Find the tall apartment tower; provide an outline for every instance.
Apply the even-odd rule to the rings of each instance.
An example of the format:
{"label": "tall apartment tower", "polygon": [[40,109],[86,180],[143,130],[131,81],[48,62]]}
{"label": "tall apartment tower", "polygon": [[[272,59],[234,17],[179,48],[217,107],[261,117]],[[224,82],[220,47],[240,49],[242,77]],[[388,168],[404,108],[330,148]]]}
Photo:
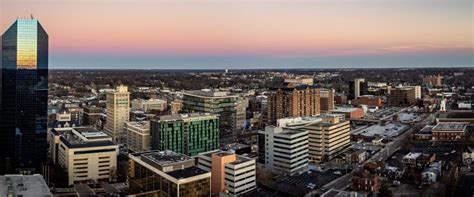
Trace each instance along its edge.
{"label": "tall apartment tower", "polygon": [[324,113],[327,113],[334,109],[334,98],[335,90],[333,89],[321,89],[320,92],[320,111]]}
{"label": "tall apartment tower", "polygon": [[0,78],[0,174],[9,173],[35,173],[39,172],[41,163],[46,160],[47,152],[47,110],[48,88],[48,35],[39,22],[35,19],[18,19],[9,27],[1,37]]}
{"label": "tall apartment tower", "polygon": [[350,145],[350,130],[349,121],[344,120],[344,115],[327,114],[323,117],[321,122],[309,124],[304,127],[309,133],[309,157],[311,161],[319,162],[331,159],[339,153]]}
{"label": "tall apartment tower", "polygon": [[127,86],[120,85],[116,89],[116,91],[107,93],[106,98],[107,117],[106,126],[105,130],[112,138],[114,142],[120,143],[125,142],[126,139],[125,122],[129,121],[130,117],[130,93]]}
{"label": "tall apartment tower", "polygon": [[230,95],[226,92],[204,89],[205,90],[188,91],[183,94],[183,106],[182,111],[185,113],[209,113],[219,115],[219,144],[227,144],[236,141],[236,129],[241,127],[236,124],[237,118],[237,111],[236,109],[238,104],[237,102],[238,96],[234,95]]}
{"label": "tall apartment tower", "polygon": [[314,116],[320,114],[320,89],[313,86],[301,85],[294,87],[282,87],[272,90],[268,95],[267,119],[267,123],[274,125],[278,119],[282,118],[291,117]]}

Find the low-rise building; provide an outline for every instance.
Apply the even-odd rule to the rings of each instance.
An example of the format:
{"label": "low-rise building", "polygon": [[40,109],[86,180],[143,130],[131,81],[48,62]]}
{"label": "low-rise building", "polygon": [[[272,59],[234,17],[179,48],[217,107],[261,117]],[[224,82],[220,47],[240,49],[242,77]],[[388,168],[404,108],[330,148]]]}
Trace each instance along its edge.
{"label": "low-rise building", "polygon": [[381,185],[380,180],[379,182],[379,177],[377,174],[371,173],[369,171],[362,169],[357,169],[352,175],[351,182],[352,180],[352,189],[370,192],[375,192],[379,190]]}
{"label": "low-rise building", "polygon": [[450,141],[463,140],[467,133],[467,125],[469,125],[469,123],[459,122],[439,122],[432,130],[434,140],[445,141]]}
{"label": "low-rise building", "polygon": [[467,165],[471,165],[473,163],[474,157],[474,149],[470,147],[468,147],[463,151],[462,158],[463,164]]}
{"label": "low-rise building", "polygon": [[167,196],[174,197],[187,196],[206,197],[211,196],[211,172],[203,170],[195,166],[195,160],[183,154],[176,153],[171,151],[151,151],[149,152],[145,152],[129,154],[129,194],[135,196]]}
{"label": "low-rise building", "polygon": [[49,197],[53,197],[53,196],[48,186],[42,176],[38,174],[30,175],[12,174],[7,175],[0,175],[0,196],[11,197],[19,197],[26,196],[24,197],[34,196]]}
{"label": "low-rise building", "polygon": [[151,141],[150,134],[150,122],[148,121],[135,121],[133,122],[127,122],[125,123],[125,127],[127,138],[126,136],[127,145],[128,149],[134,152],[140,152],[147,151],[151,150],[150,139]]}
{"label": "low-rise building", "polygon": [[141,110],[145,112],[158,111],[165,111],[167,107],[167,101],[159,99],[147,99],[149,100],[141,99],[133,99],[131,103],[131,110]]}
{"label": "low-rise building", "polygon": [[368,155],[366,150],[362,150],[350,149],[344,153],[345,157],[345,159],[346,163],[353,164],[359,164],[366,160]]}
{"label": "low-rise building", "polygon": [[422,182],[429,183],[433,183],[438,181],[441,175],[442,170],[441,167],[441,163],[437,162],[439,163],[434,163],[432,164],[422,172]]}
{"label": "low-rise building", "polygon": [[226,193],[232,196],[238,196],[250,192],[256,188],[256,160],[229,152],[216,150],[198,155],[198,167],[204,170],[211,172],[212,191],[213,195],[222,192]]}
{"label": "low-rise building", "polygon": [[56,128],[51,130],[48,136],[50,144],[50,156],[53,162],[54,163],[59,165],[65,169],[68,175],[68,184],[71,185],[77,182],[89,181],[90,180],[96,181],[103,180],[110,181],[115,178],[117,167],[117,157],[119,150],[118,146],[112,142],[112,138],[105,133],[92,128],[84,127],[77,127],[75,128]]}
{"label": "low-rise building", "polygon": [[344,114],[347,119],[354,118],[358,119],[359,118],[363,118],[364,116],[364,111],[362,108],[350,107],[339,107],[331,111],[332,113],[337,114]]}
{"label": "low-rise building", "polygon": [[382,107],[383,105],[383,100],[382,98],[378,96],[368,95],[364,95],[352,100],[351,103],[351,104],[356,106],[361,105],[366,105],[371,107],[375,106],[378,107]]}

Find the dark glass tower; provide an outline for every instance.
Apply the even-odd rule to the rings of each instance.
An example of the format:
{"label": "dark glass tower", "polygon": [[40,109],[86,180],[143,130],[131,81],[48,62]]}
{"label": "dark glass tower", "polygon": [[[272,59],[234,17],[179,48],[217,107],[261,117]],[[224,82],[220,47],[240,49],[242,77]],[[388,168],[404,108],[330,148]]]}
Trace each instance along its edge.
{"label": "dark glass tower", "polygon": [[10,26],[2,36],[1,41],[1,62],[0,99],[1,103],[0,110],[0,174],[7,173],[39,173],[40,165],[45,160],[47,153],[47,143],[46,139],[47,123],[48,74],[48,35],[37,20],[33,19],[18,19],[14,24]]}

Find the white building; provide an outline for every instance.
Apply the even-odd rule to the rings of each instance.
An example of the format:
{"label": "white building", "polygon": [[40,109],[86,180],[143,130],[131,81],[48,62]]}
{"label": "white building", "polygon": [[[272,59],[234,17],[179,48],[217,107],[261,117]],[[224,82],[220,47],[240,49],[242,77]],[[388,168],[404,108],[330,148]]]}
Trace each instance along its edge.
{"label": "white building", "polygon": [[260,136],[264,136],[265,148],[265,166],[272,171],[279,173],[283,173],[292,175],[302,171],[306,171],[308,163],[308,131],[304,130],[282,128],[282,127],[267,126],[264,131],[259,131]]}
{"label": "white building", "polygon": [[118,146],[113,143],[111,138],[104,133],[93,128],[81,127],[77,127],[75,128],[56,128],[51,130],[48,135],[50,146],[50,156],[54,163],[60,165],[67,171],[68,177],[68,184],[71,185],[77,182],[92,180],[96,181],[103,180],[111,181],[115,178],[117,163],[117,157],[119,150]]}
{"label": "white building", "polygon": [[124,129],[124,123],[130,119],[130,113],[129,115],[130,109],[130,94],[127,86],[119,85],[115,92],[108,92],[106,98],[107,115],[107,119],[105,129],[108,134],[112,137],[113,141],[117,142],[121,142],[125,141],[126,133]]}
{"label": "white building", "polygon": [[132,99],[131,106],[132,110],[140,110],[146,112],[148,112],[152,110],[163,111],[165,111],[167,106],[167,102],[165,100],[157,99],[147,99],[149,100],[141,99],[134,99],[133,101]]}
{"label": "white building", "polygon": [[211,189],[216,192],[224,192],[231,196],[238,196],[250,192],[256,188],[256,163],[255,159],[250,158],[235,154],[230,152],[215,150],[198,155],[198,167],[204,170],[211,172],[212,182],[212,186],[217,188]]}
{"label": "white building", "polygon": [[135,121],[133,122],[126,122],[125,125],[126,133],[127,137],[126,140],[128,149],[134,152],[140,152],[147,151],[151,150],[150,137],[150,121]]}

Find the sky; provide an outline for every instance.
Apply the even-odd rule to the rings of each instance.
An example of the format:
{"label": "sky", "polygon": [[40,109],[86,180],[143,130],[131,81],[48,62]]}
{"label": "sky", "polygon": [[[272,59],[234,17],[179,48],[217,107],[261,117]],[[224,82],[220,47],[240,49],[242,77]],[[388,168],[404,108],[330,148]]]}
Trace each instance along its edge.
{"label": "sky", "polygon": [[447,67],[474,66],[473,60],[474,52],[473,28],[474,8],[472,0],[99,0],[0,0],[0,26],[2,34],[17,18],[28,18],[32,15],[38,19],[49,35],[50,49],[49,68],[74,69],[80,68],[95,69],[220,69],[224,68],[237,69],[270,68],[330,68],[353,67],[371,68],[398,67]]}

